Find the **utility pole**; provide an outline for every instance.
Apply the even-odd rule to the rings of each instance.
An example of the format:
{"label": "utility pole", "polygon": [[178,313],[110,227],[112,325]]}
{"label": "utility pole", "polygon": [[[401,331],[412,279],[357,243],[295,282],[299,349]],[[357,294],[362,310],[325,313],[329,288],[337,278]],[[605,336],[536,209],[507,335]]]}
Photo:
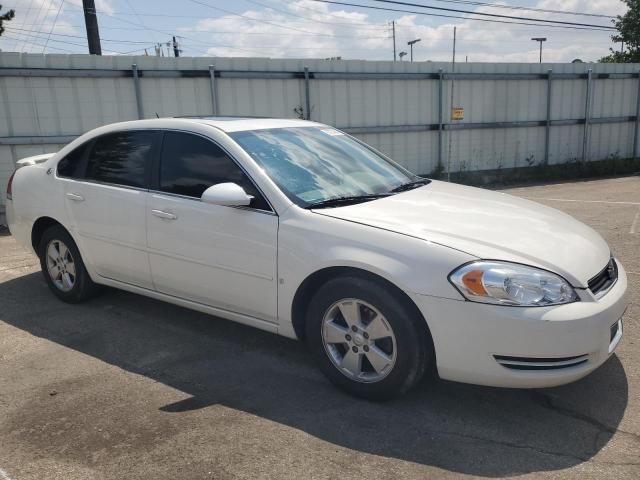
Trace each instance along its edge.
{"label": "utility pole", "polygon": [[180,50],[179,50],[177,41],[175,36],[173,36],[173,45],[174,55],[175,57],[179,57],[180,55]]}
{"label": "utility pole", "polygon": [[545,37],[533,37],[535,38],[531,38],[531,40],[539,42],[540,46],[539,61],[540,65],[542,62],[542,48],[543,42],[547,41],[547,38]]}
{"label": "utility pole", "polygon": [[393,57],[394,63],[396,60],[396,43],[395,26],[395,22],[396,21],[392,20],[392,26],[393,46]]}
{"label": "utility pole", "polygon": [[[447,182],[451,181],[450,173],[451,163],[452,141],[452,136],[449,132],[448,139],[447,166],[446,168],[447,174]],[[454,25],[453,40],[452,65],[452,73],[455,73],[456,49],[457,31],[457,27]],[[449,107],[451,113],[454,106],[454,99],[455,81],[453,76],[451,79],[450,103]]]}
{"label": "utility pole", "polygon": [[96,55],[102,55],[99,31],[98,26],[96,10],[94,0],[83,0],[83,6],[89,51],[89,54]]}
{"label": "utility pole", "polygon": [[456,42],[457,32],[457,28],[458,27],[454,26],[453,46],[452,65],[453,65],[452,70],[453,71],[455,71],[456,51]]}

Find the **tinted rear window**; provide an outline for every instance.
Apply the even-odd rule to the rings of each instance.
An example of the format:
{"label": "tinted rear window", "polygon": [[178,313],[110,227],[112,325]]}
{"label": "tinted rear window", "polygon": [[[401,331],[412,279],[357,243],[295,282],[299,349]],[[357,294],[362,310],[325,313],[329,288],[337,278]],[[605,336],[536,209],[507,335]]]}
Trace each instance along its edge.
{"label": "tinted rear window", "polygon": [[145,170],[151,159],[153,144],[155,133],[151,131],[140,131],[136,132],[121,132],[105,135],[97,139],[89,154],[85,178],[107,183],[144,188],[145,184]]}

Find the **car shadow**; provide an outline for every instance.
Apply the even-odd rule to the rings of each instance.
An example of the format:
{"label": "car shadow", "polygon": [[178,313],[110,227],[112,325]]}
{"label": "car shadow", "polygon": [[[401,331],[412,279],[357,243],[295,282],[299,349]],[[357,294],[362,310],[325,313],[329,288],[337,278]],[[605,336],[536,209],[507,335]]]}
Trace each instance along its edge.
{"label": "car shadow", "polygon": [[0,320],[28,332],[134,373],[145,376],[191,395],[188,399],[161,407],[168,416],[217,404],[253,414],[308,433],[323,440],[352,450],[434,466],[454,472],[493,477],[563,469],[585,462],[601,450],[612,437],[624,414],[628,399],[628,384],[622,365],[615,356],[589,377],[570,385],[553,389],[521,390],[487,388],[442,381],[427,381],[405,396],[386,403],[372,403],[350,397],[330,385],[314,366],[301,343],[144,297],[110,289],[85,305],[64,306],[50,293],[39,271],[4,282],[0,286]]}

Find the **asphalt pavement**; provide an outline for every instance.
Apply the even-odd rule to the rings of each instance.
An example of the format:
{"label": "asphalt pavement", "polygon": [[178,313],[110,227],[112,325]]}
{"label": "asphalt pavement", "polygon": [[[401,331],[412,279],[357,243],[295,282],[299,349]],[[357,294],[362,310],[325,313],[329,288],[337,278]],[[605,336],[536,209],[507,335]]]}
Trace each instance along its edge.
{"label": "asphalt pavement", "polygon": [[0,233],[0,480],[53,479],[297,479],[510,477],[579,479],[592,478],[639,479],[640,467],[640,177],[622,178],[510,189],[504,191],[535,200],[567,212],[601,232],[629,273],[630,306],[625,317],[625,335],[615,355],[588,378],[559,388],[534,390],[494,389],[441,381],[425,382],[414,391],[389,403],[372,403],[352,398],[332,387],[316,369],[303,344],[237,324],[125,292],[111,290],[83,305],[67,305],[57,300],[47,289],[35,257],[18,247],[10,235]]}

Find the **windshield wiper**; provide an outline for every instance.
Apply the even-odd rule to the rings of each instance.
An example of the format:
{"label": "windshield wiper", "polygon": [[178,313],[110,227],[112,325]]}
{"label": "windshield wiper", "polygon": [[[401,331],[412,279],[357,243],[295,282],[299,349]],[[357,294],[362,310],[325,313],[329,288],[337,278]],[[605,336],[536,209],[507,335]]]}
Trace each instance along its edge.
{"label": "windshield wiper", "polygon": [[373,200],[390,196],[392,193],[383,193],[381,194],[369,194],[335,197],[316,202],[306,206],[305,209],[312,209],[339,206],[347,204],[354,204]]}
{"label": "windshield wiper", "polygon": [[391,190],[392,193],[396,193],[411,190],[420,186],[430,184],[431,180],[424,178],[421,178],[405,183]]}

